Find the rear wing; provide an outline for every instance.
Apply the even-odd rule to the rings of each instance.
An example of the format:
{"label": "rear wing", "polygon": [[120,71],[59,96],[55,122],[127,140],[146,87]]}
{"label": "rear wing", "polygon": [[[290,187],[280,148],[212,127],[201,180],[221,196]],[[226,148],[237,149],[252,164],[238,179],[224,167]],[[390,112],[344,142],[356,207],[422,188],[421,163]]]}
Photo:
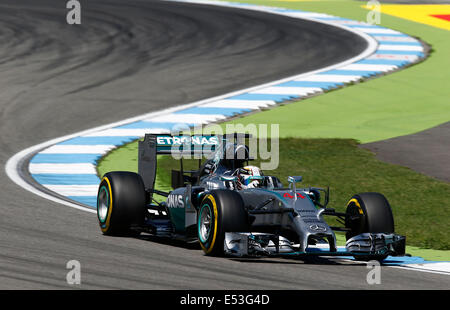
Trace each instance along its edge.
{"label": "rear wing", "polygon": [[[209,155],[213,153],[223,146],[225,141],[228,142],[240,141],[243,139],[252,138],[251,134],[237,133],[223,135],[183,135],[177,136],[166,134],[146,134],[143,141],[139,141],[138,152],[138,172],[142,178],[146,189],[152,193],[165,194],[154,190],[154,186],[156,177],[157,163],[157,155],[198,155],[199,163],[199,169],[201,164],[202,155]],[[184,175],[182,158],[180,158],[180,171],[172,170],[172,187],[179,187],[174,185],[184,185]]]}

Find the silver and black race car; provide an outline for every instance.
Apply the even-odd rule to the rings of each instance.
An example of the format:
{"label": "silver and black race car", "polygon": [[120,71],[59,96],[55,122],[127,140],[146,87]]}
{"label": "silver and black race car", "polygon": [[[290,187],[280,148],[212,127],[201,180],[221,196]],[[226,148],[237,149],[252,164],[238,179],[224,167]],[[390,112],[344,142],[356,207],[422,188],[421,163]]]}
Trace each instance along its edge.
{"label": "silver and black race car", "polygon": [[[396,256],[405,254],[405,237],[394,233],[394,221],[390,204],[382,194],[373,192],[357,194],[350,198],[344,213],[328,207],[330,189],[313,187],[299,187],[301,176],[288,176],[288,188],[275,176],[267,176],[262,173],[245,174],[247,185],[242,183],[242,175],[250,159],[248,146],[238,141],[250,136],[237,134],[224,138],[220,136],[181,136],[147,134],[143,141],[139,141],[138,173],[119,171],[110,172],[104,175],[99,186],[97,201],[97,213],[101,231],[106,235],[137,236],[141,233],[199,243],[206,255],[254,256],[309,255],[334,256],[353,256],[357,259],[366,260],[374,259],[381,260],[390,255]],[[199,158],[199,166],[197,170],[184,171],[181,157],[179,170],[172,170],[172,191],[166,192],[154,188],[158,155],[167,155],[186,152],[192,155],[205,152],[206,145],[210,154],[203,164]],[[345,232],[347,240],[345,251],[337,249],[335,231]],[[330,226],[324,221],[324,216],[336,217],[341,226]],[[165,202],[159,202],[154,198],[155,194],[166,197]]]}

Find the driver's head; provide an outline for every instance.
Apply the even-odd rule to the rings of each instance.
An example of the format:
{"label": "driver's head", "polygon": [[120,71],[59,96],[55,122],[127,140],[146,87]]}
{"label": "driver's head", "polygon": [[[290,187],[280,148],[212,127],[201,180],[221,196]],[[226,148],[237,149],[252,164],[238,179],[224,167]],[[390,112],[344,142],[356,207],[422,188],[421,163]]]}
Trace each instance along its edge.
{"label": "driver's head", "polygon": [[255,166],[246,166],[240,169],[239,170],[239,180],[242,186],[242,188],[255,188],[261,186],[262,181],[258,178],[263,176],[261,169]]}

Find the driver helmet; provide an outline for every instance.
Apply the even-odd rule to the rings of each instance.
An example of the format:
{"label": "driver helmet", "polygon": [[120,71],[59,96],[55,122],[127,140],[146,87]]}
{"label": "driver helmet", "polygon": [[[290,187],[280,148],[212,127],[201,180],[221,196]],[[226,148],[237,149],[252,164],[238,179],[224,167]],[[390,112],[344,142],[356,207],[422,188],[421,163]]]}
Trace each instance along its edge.
{"label": "driver helmet", "polygon": [[243,144],[227,144],[226,147],[223,162],[226,167],[230,169],[242,168],[244,166],[245,162],[249,160],[249,150],[247,146]]}
{"label": "driver helmet", "polygon": [[258,187],[262,184],[261,180],[255,179],[252,177],[259,177],[263,176],[261,169],[255,166],[246,166],[240,169],[239,178],[243,188],[254,188]]}

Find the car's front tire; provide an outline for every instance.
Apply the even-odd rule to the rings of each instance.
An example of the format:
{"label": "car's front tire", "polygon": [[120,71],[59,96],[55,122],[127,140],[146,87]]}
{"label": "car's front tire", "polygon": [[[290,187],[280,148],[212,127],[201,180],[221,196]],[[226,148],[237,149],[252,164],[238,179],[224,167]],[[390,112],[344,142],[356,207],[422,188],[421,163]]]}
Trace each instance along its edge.
{"label": "car's front tire", "polygon": [[[361,193],[353,196],[347,204],[345,226],[351,230],[346,235],[347,240],[357,235],[364,233],[394,233],[394,220],[391,207],[385,196],[379,193],[373,192],[366,193]],[[369,259],[381,260],[385,259],[388,255],[375,255],[373,256],[359,256],[354,258],[361,260],[371,260]]]}
{"label": "car's front tire", "polygon": [[130,228],[134,226],[137,227],[143,224],[146,208],[146,194],[144,184],[140,175],[132,172],[122,171],[115,171],[105,174],[100,183],[97,198],[97,215],[101,231],[106,235],[113,235],[117,236],[128,235],[138,235],[136,231]]}
{"label": "car's front tire", "polygon": [[227,232],[244,232],[248,231],[248,215],[244,208],[244,203],[241,196],[237,192],[229,190],[214,190],[207,194],[203,199],[199,206],[197,220],[197,229],[199,242],[203,250],[206,255],[217,256],[223,255],[225,234]]}

